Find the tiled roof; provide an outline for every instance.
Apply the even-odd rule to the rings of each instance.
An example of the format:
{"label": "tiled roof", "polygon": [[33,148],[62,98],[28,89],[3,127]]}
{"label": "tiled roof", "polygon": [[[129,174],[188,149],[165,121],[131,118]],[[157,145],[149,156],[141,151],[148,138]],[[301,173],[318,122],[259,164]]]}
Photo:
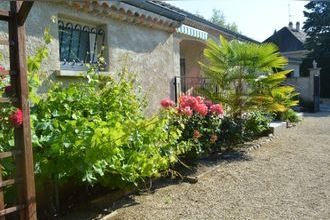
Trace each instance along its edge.
{"label": "tiled roof", "polygon": [[[96,15],[107,16],[119,20],[139,25],[160,29],[172,32],[174,32],[176,28],[180,26],[180,22],[174,19],[169,18],[169,16],[166,17],[160,14],[157,14],[151,11],[147,11],[141,8],[137,7],[124,3],[124,1],[107,0],[99,0],[87,1],[64,1],[64,3],[67,4],[76,9],[82,11]],[[59,2],[63,3],[63,1]]]}
{"label": "tiled roof", "polygon": [[260,43],[252,39],[241,34],[234,32],[195,15],[179,8],[159,0],[95,0],[91,1],[83,0],[79,1],[75,0],[63,1],[79,10],[83,10],[90,13],[99,14],[130,22],[155,28],[164,29],[168,31],[175,31],[175,28],[179,27],[182,22],[191,25],[196,25],[196,28],[209,29],[214,30],[218,33],[226,34],[224,35],[241,40]]}
{"label": "tiled roof", "polygon": [[279,47],[281,53],[282,52],[288,52],[304,50],[304,43],[306,39],[306,32],[305,34],[302,30],[296,31],[298,30],[291,30],[287,27],[283,27],[283,28],[276,32],[271,36],[264,41],[265,42],[271,42],[275,44]]}

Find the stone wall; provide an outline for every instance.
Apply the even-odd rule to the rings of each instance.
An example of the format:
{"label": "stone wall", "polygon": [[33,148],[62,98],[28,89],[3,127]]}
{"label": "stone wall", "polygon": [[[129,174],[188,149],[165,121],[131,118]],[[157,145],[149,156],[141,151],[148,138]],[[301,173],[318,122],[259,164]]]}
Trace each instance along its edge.
{"label": "stone wall", "polygon": [[[43,32],[46,27],[50,27],[50,33],[54,38],[52,42],[49,46],[49,58],[45,60],[42,66],[42,71],[46,79],[51,79],[65,82],[66,83],[80,79],[78,77],[58,76],[54,73],[61,75],[59,52],[58,25],[56,21],[52,22],[52,17],[64,18],[95,25],[104,25],[106,32],[106,45],[107,51],[106,56],[106,60],[109,65],[108,73],[113,73],[125,63],[121,59],[127,56],[129,69],[137,74],[143,90],[148,97],[150,104],[147,110],[148,115],[154,113],[159,107],[159,103],[160,99],[168,97],[174,98],[173,90],[173,78],[180,75],[180,60],[179,47],[178,43],[171,32],[132,24],[123,21],[115,20],[112,18],[99,15],[94,15],[76,10],[64,4],[40,2],[35,2],[26,23],[27,41],[27,55],[32,55],[35,51],[43,42]],[[5,58],[2,64],[8,69],[8,47],[2,45],[0,48]],[[0,37],[6,37],[7,33],[7,28],[4,23],[0,23]],[[40,93],[46,93],[48,86],[46,82],[39,90]]]}
{"label": "stone wall", "polygon": [[299,92],[300,93],[300,97],[305,101],[310,102],[314,102],[314,88],[315,84],[314,79],[315,76],[320,76],[320,72],[321,68],[310,68],[309,71],[310,72],[309,77],[303,77],[291,78],[287,78],[286,82],[295,86],[298,93]]}
{"label": "stone wall", "polygon": [[287,65],[286,69],[291,69],[293,70],[293,74],[292,72],[291,77],[299,77],[300,75],[300,64],[298,63],[293,63],[289,61],[288,65]]}
{"label": "stone wall", "polygon": [[311,102],[313,101],[313,88],[310,81],[310,77],[294,77],[290,78],[287,78],[286,81],[288,83],[295,86],[297,92],[300,93],[300,96],[303,100]]}

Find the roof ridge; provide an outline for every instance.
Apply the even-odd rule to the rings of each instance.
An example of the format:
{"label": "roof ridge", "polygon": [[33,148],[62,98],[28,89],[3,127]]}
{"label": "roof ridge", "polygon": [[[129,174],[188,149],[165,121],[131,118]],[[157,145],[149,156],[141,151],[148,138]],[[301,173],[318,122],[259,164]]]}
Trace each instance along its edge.
{"label": "roof ridge", "polygon": [[259,42],[251,38],[239,33],[233,31],[214,23],[204,18],[199,17],[196,15],[192,13],[178,7],[172,5],[166,2],[159,0],[148,0],[146,1],[152,4],[155,4],[159,6],[167,9],[172,10],[178,13],[183,14],[184,14],[189,18],[196,21],[203,23],[221,31],[227,32],[227,33],[232,35],[235,37],[241,38],[249,41],[256,42],[260,43]]}

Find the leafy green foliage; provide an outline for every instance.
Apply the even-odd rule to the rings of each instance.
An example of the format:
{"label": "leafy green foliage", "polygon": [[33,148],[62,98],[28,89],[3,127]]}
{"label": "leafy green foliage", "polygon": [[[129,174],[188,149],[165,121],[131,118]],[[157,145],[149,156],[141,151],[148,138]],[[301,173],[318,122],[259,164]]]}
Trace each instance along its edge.
{"label": "leafy green foliage", "polygon": [[330,56],[330,33],[329,29],[330,19],[330,2],[326,1],[312,1],[305,5],[305,8],[309,11],[304,11],[304,14],[307,19],[304,23],[303,29],[307,34],[307,38],[305,44],[306,47],[310,52],[309,56],[314,59],[318,59],[321,57]]}
{"label": "leafy green foliage", "polygon": [[255,112],[251,112],[245,117],[244,122],[244,134],[246,139],[252,139],[268,134],[270,131],[270,126],[269,128],[270,123],[272,120],[273,116],[268,114],[266,114],[260,111],[253,111]]}
{"label": "leafy green foliage", "polygon": [[196,157],[200,155],[204,155],[209,153],[217,147],[219,137],[220,133],[220,129],[222,118],[218,116],[210,114],[204,117],[197,114],[195,114],[191,117],[183,117],[181,116],[179,120],[176,116],[175,120],[179,121],[181,118],[181,123],[184,123],[184,129],[182,135],[182,140],[187,141],[193,144],[190,153],[189,151],[189,156]]}
{"label": "leafy green foliage", "polygon": [[[273,73],[274,70],[283,69],[287,64],[287,60],[279,54],[278,49],[274,44],[264,44],[244,43],[234,40],[229,42],[220,35],[220,44],[212,40],[209,41],[207,47],[204,51],[204,54],[207,59],[207,63],[200,63],[206,76],[211,79],[211,85],[201,91],[204,95],[214,101],[223,103],[226,113],[231,117],[237,119],[242,117],[244,113],[254,111],[261,108],[267,112],[285,111],[298,103],[291,99],[296,95],[291,87],[280,87],[280,85],[285,79],[290,70],[277,72]],[[215,91],[216,86],[220,91]]]}
{"label": "leafy green foliage", "polygon": [[260,111],[253,111],[241,118],[224,117],[221,126],[220,131],[220,141],[221,145],[225,147],[229,147],[247,141],[255,139],[262,136],[266,135],[271,131],[269,126],[271,121],[273,117]]}
{"label": "leafy green foliage", "polygon": [[296,123],[300,121],[300,120],[297,114],[294,110],[290,109],[287,111],[283,112],[282,111],[279,115],[280,120],[285,121],[291,122],[292,123]]}
{"label": "leafy green foliage", "polygon": [[139,93],[135,91],[135,79],[124,69],[118,74],[119,79],[115,80],[110,77],[91,74],[89,83],[83,82],[73,83],[64,88],[57,83],[49,90],[47,98],[32,108],[32,116],[36,139],[34,143],[36,159],[37,174],[42,178],[50,178],[56,174],[59,180],[82,180],[92,184],[97,183],[114,186],[114,184],[122,185],[122,183],[137,183],[145,177],[158,176],[160,171],[168,170],[171,163],[176,162],[177,155],[183,153],[182,144],[178,143],[181,131],[174,127],[168,126],[169,115],[164,114],[147,120],[143,114],[145,104]]}
{"label": "leafy green foliage", "polygon": [[212,16],[210,20],[211,22],[227,29],[235,32],[239,32],[238,29],[237,24],[235,23],[231,23],[227,22],[225,16],[221,10],[217,9],[213,9],[212,12]]}
{"label": "leafy green foliage", "polygon": [[[29,94],[30,100],[33,105],[39,102],[40,98],[38,96],[36,92],[37,88],[40,84],[40,82],[38,74],[43,60],[48,57],[48,50],[47,46],[51,41],[51,37],[48,29],[45,29],[44,34],[44,45],[38,48],[34,56],[29,56],[27,59],[28,74]],[[1,130],[0,135],[1,151],[5,151],[10,149],[14,147],[14,143],[13,128],[8,121],[9,115],[16,109],[10,104],[6,104],[1,106],[0,113],[0,119],[1,123],[0,126]],[[10,85],[9,77],[0,80],[0,96],[11,97],[15,95],[15,90],[16,89],[12,88],[10,93],[5,93],[6,87]]]}

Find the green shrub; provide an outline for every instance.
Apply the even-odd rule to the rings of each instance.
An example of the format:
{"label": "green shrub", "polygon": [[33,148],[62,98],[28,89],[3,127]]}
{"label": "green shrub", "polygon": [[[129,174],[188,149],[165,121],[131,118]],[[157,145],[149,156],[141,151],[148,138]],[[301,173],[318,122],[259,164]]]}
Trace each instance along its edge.
{"label": "green shrub", "polygon": [[266,135],[270,132],[270,124],[273,118],[271,115],[263,113],[259,111],[249,112],[245,119],[244,124],[244,129],[245,137],[248,139],[253,139],[261,136]]}
{"label": "green shrub", "polygon": [[291,109],[288,110],[288,111],[280,113],[280,119],[283,121],[287,121],[292,123],[296,123],[300,121],[299,117],[295,111]]}
{"label": "green shrub", "polygon": [[244,120],[239,118],[225,117],[224,116],[220,129],[221,130],[220,137],[220,144],[224,147],[230,147],[237,144],[241,143],[245,141],[243,130],[244,132]]}
{"label": "green shrub", "polygon": [[219,143],[224,147],[230,147],[234,145],[242,143],[246,141],[252,140],[262,136],[268,135],[270,131],[270,123],[272,120],[271,116],[258,111],[254,111],[247,114],[240,118],[224,117],[221,124],[219,137],[220,137]]}
{"label": "green shrub", "polygon": [[43,179],[50,179],[55,175],[60,180],[67,180],[86,181],[91,184],[100,183],[107,186],[121,186],[132,183],[136,184],[145,178],[159,175],[161,171],[167,170],[172,163],[176,162],[178,155],[185,152],[186,145],[178,142],[182,132],[177,128],[169,125],[169,116],[164,113],[147,120],[143,114],[145,103],[136,89],[135,78],[124,69],[118,74],[119,79],[92,74],[89,76],[90,82],[81,82],[73,83],[64,88],[59,84],[54,84],[48,93],[47,98],[40,102],[31,109],[34,132],[34,148],[36,161],[37,175]]}

